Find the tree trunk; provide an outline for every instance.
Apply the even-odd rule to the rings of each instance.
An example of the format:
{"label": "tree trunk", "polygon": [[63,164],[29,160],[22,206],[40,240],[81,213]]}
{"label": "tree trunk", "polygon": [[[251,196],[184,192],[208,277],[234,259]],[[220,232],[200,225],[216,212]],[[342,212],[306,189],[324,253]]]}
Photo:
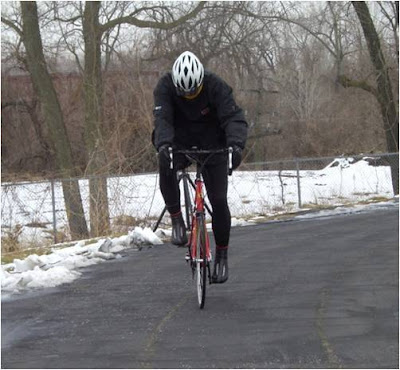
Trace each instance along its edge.
{"label": "tree trunk", "polygon": [[91,236],[97,236],[107,234],[110,228],[108,199],[107,192],[107,180],[105,176],[101,177],[101,175],[105,175],[107,165],[103,135],[103,89],[101,67],[101,37],[102,33],[100,29],[99,18],[100,2],[95,1],[93,2],[86,2],[85,6],[83,22],[83,30],[85,49],[84,84],[85,108],[85,138],[88,157],[88,161],[87,172],[89,176],[90,202],[90,222]]}
{"label": "tree trunk", "polygon": [[[399,128],[399,123],[398,114],[386,63],[380,44],[380,40],[373,23],[368,7],[364,1],[353,1],[352,4],[355,9],[363,30],[367,43],[371,61],[375,69],[376,80],[377,84],[376,96],[380,106],[386,138],[388,152],[398,152],[399,148],[398,144]],[[399,194],[399,165],[398,160],[391,162],[392,185],[395,194]]]}
{"label": "tree trunk", "polygon": [[[23,29],[23,41],[26,49],[27,57],[27,62],[34,89],[41,103],[44,119],[48,128],[56,157],[57,166],[60,172],[63,177],[70,177],[74,175],[74,169],[70,144],[67,134],[61,109],[50,75],[49,75],[44,57],[40,32],[39,28],[36,2],[26,2],[22,1],[21,6]],[[72,239],[84,238],[88,237],[88,232],[84,214],[78,180],[71,180],[62,184],[66,209]]]}

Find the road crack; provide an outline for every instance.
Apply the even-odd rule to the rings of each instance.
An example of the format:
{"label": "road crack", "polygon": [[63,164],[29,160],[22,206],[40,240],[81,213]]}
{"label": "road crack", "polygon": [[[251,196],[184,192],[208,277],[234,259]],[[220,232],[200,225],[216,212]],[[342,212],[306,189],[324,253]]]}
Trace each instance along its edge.
{"label": "road crack", "polygon": [[319,304],[317,309],[317,313],[316,322],[318,336],[321,342],[322,347],[327,357],[328,361],[329,367],[334,368],[342,368],[340,359],[335,353],[334,349],[330,343],[323,326],[323,322],[326,311],[326,307],[330,296],[330,292],[327,288],[323,288],[320,293],[320,297]]}
{"label": "road crack", "polygon": [[144,359],[141,364],[143,368],[153,368],[151,361],[154,356],[155,352],[155,346],[159,336],[162,332],[167,323],[171,320],[179,309],[187,302],[191,295],[188,295],[182,299],[164,316],[156,327],[152,331],[148,339],[144,348]]}

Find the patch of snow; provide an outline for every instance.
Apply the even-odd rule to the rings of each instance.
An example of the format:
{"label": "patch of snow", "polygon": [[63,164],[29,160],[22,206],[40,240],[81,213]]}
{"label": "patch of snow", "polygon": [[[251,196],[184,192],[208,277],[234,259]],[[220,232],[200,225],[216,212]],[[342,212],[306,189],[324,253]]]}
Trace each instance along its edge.
{"label": "patch of snow", "polygon": [[30,255],[24,259],[16,259],[11,263],[2,265],[0,270],[2,298],[6,298],[11,294],[20,293],[29,289],[52,287],[71,282],[81,275],[80,268],[121,257],[118,253],[128,248],[139,247],[146,245],[158,245],[163,243],[158,236],[153,233],[149,228],[141,228],[137,227],[127,235],[112,239],[102,239],[94,243],[85,246],[83,241],[79,241],[73,246],[65,248],[54,248],[50,254],[39,256],[35,254]]}

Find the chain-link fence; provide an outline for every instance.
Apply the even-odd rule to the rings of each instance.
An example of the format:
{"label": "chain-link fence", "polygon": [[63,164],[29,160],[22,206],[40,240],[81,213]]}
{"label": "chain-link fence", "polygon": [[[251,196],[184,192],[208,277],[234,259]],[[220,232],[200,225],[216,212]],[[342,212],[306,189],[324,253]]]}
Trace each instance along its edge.
{"label": "chain-link fence", "polygon": [[[244,163],[229,179],[228,199],[232,216],[236,218],[248,218],[260,215],[268,216],[309,208],[348,204],[372,200],[390,198],[394,195],[392,173],[398,180],[398,153],[364,156],[312,158],[253,163]],[[7,183],[2,184],[2,242],[33,246],[67,241],[70,239],[61,180],[39,182]],[[157,173],[135,175],[107,177],[109,206],[112,231],[116,233],[123,233],[136,226],[153,226],[164,208],[164,202],[159,189]],[[89,221],[89,179],[80,179],[79,183],[86,221]],[[167,215],[163,222],[169,223]]]}

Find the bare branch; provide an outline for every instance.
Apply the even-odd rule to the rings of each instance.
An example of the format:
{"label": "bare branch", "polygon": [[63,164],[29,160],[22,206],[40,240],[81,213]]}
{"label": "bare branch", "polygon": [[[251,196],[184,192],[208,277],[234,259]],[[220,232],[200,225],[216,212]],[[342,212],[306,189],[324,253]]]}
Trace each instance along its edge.
{"label": "bare branch", "polygon": [[120,24],[130,24],[140,28],[148,28],[161,29],[165,30],[174,28],[185,22],[191,18],[197,15],[205,6],[206,2],[201,1],[194,10],[172,22],[167,22],[147,21],[141,20],[134,17],[131,15],[137,13],[137,11],[128,16],[122,17],[117,18],[106,23],[101,26],[101,32],[104,32]]}
{"label": "bare branch", "polygon": [[359,88],[363,90],[373,94],[373,95],[377,96],[377,92],[375,88],[367,83],[365,80],[357,80],[351,79],[344,75],[340,75],[338,78],[338,81],[343,87],[348,88],[350,87]]}
{"label": "bare branch", "polygon": [[296,25],[305,30],[315,37],[332,55],[336,57],[336,53],[335,50],[330,47],[320,35],[322,35],[319,33],[314,31],[301,22],[290,18],[289,17],[285,17],[278,15],[279,16],[274,15],[270,16],[270,15],[265,16],[257,14],[254,13],[249,10],[245,10],[242,14],[245,15],[262,20],[271,20],[287,22],[287,23]]}
{"label": "bare branch", "polygon": [[2,16],[1,18],[1,22],[2,22],[6,25],[13,29],[20,37],[23,37],[23,33],[22,31],[15,23],[8,19]]}

